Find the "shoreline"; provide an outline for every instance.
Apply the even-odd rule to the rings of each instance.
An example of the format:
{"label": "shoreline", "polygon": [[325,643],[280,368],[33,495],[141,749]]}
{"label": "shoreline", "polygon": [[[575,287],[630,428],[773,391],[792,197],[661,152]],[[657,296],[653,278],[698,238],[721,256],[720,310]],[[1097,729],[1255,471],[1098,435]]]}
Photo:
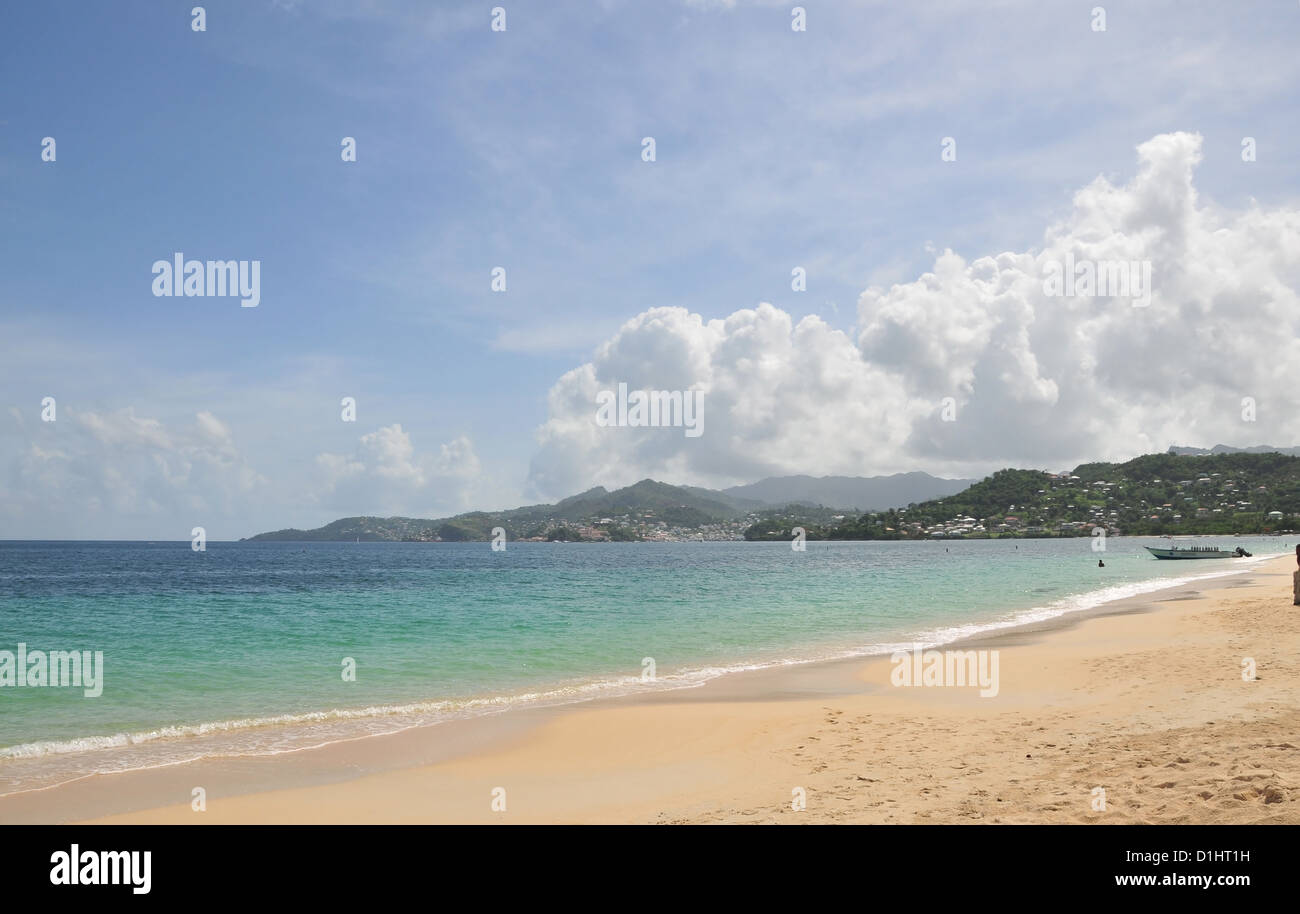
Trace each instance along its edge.
{"label": "shoreline", "polygon": [[[31,763],[43,758],[55,759],[182,747],[190,740],[193,754],[186,758],[143,758],[117,769],[73,773],[53,782],[0,791],[0,812],[5,798],[54,789],[91,778],[152,771],[210,761],[273,758],[361,740],[396,736],[404,732],[527,711],[562,710],[610,700],[653,700],[660,695],[703,688],[722,679],[770,673],[780,676],[797,668],[861,662],[920,645],[926,648],[963,644],[968,640],[1039,626],[1094,611],[1098,607],[1178,586],[1242,575],[1271,557],[1260,556],[1246,566],[1195,573],[1185,565],[1182,574],[1168,578],[1156,577],[1116,584],[1061,597],[1049,603],[1004,610],[1001,614],[978,621],[923,626],[900,641],[886,639],[865,646],[828,645],[793,648],[793,656],[721,660],[672,672],[647,685],[633,677],[561,680],[537,685],[520,692],[492,692],[447,699],[415,699],[404,703],[327,709],[163,726],[155,730],[16,744],[2,751],[38,749],[38,753],[6,756],[10,763]],[[275,750],[204,745],[204,741],[240,734],[271,734],[289,738],[293,744]],[[302,732],[323,722],[346,727],[349,720],[359,728],[343,733],[314,733]],[[387,728],[366,731],[361,724],[388,720],[394,722]]]}
{"label": "shoreline", "polygon": [[[706,796],[716,796],[726,783],[716,783],[718,761],[737,756],[736,742],[712,743],[726,733],[753,747],[784,728],[807,729],[829,703],[878,706],[879,714],[922,693],[925,705],[969,705],[972,698],[955,689],[899,690],[888,686],[886,656],[821,661],[725,674],[697,686],[542,707],[520,708],[268,756],[219,757],[165,767],[102,775],[0,798],[0,821],[231,822],[474,821],[728,821],[691,799],[707,784]],[[1174,608],[1225,602],[1225,596],[1276,579],[1289,555],[1265,559],[1238,573],[1175,585],[1026,624],[988,631],[942,646],[1017,652],[1018,663],[1073,640],[1095,620],[1176,615]],[[546,803],[528,802],[526,811],[491,812],[486,792],[477,804],[468,802],[462,786],[502,763],[501,779],[528,782],[545,759],[562,768],[580,769],[594,765],[628,797],[652,788],[655,810],[632,803],[569,801],[555,807],[557,787],[562,796],[576,788],[559,775]],[[678,780],[649,775],[619,751],[619,745],[640,746],[646,752],[677,746],[669,754]],[[429,795],[429,805],[375,804],[374,793],[385,796],[399,784]],[[193,786],[205,787],[209,811],[196,814],[188,803]],[[1035,706],[1012,695],[994,700],[996,708]],[[654,745],[645,745],[646,732],[660,734]],[[601,733],[626,733],[612,744]]]}

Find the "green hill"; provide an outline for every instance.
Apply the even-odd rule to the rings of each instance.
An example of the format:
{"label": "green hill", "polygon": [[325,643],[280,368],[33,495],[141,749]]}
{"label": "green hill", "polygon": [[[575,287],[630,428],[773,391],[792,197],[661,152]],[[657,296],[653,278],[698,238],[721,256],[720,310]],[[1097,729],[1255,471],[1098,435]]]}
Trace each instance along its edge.
{"label": "green hill", "polygon": [[593,539],[589,524],[600,524],[599,539],[636,539],[647,526],[689,528],[738,521],[746,512],[708,490],[673,486],[647,479],[612,492],[600,486],[550,505],[537,505],[496,512],[477,511],[439,519],[360,517],[344,518],[312,530],[292,528],[254,535],[248,541],[489,541],[493,527],[504,527],[508,539]]}
{"label": "green hill", "polygon": [[906,508],[861,513],[797,504],[779,507],[702,488],[674,486],[648,479],[612,492],[600,486],[558,502],[493,512],[478,511],[437,519],[346,517],[314,530],[286,529],[250,537],[255,541],[486,541],[495,527],[505,528],[508,540],[624,540],[670,538],[788,539],[793,526],[804,526],[811,539],[883,539],[1010,536],[1082,536],[1101,525],[1111,533],[1138,535],[1263,533],[1300,528],[1300,457],[1277,453],[1222,453],[1202,455],[1150,454],[1119,464],[1088,462],[1065,474],[1019,469],[1003,469],[953,495],[911,504]]}
{"label": "green hill", "polygon": [[1300,528],[1300,457],[1274,453],[1225,453],[1202,456],[1167,454],[1145,455],[1120,464],[1088,463],[1062,475],[1030,470],[1004,469],[950,497],[923,502],[895,511],[864,514],[838,525],[817,530],[816,536],[841,539],[909,538],[941,536],[1088,536],[1094,526],[1129,535],[1266,533]]}

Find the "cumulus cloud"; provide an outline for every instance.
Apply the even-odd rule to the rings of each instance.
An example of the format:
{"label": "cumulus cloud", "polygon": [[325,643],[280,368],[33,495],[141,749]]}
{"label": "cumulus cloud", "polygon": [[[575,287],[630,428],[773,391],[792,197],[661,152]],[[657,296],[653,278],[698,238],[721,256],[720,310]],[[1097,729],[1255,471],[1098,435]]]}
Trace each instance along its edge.
{"label": "cumulus cloud", "polygon": [[[621,485],[646,476],[714,486],[782,474],[870,474],[919,468],[968,475],[1012,464],[1061,468],[1088,460],[1124,458],[1181,444],[1300,442],[1300,394],[1293,380],[1300,368],[1300,210],[1260,206],[1232,214],[1199,203],[1193,179],[1203,144],[1199,135],[1175,132],[1139,145],[1137,174],[1121,187],[1101,176],[1075,194],[1069,215],[1046,229],[1042,248],[966,259],[948,249],[937,256],[932,270],[908,283],[862,292],[854,335],[845,335],[812,315],[798,322],[769,303],[712,321],[678,308],[654,308],[625,323],[586,363],[561,377],[552,389],[529,479],[537,495],[564,495],[594,483]],[[690,439],[674,428],[601,427],[595,423],[596,394],[623,381],[632,389],[704,391],[705,434]],[[1074,295],[1051,294],[1044,280],[1054,265],[1098,263],[1150,264],[1150,301],[1079,288]],[[1242,399],[1257,403],[1257,422],[1243,421]]]}
{"label": "cumulus cloud", "polygon": [[[0,487],[0,501],[11,522],[39,516],[50,529],[98,532],[105,522],[130,530],[137,522],[155,530],[159,518],[188,517],[191,524],[203,526],[237,513],[240,506],[266,486],[268,481],[254,470],[236,447],[230,429],[212,413],[199,411],[191,424],[169,427],[159,420],[137,415],[132,407],[103,413],[60,408],[55,422],[28,421],[18,410],[10,410],[11,421],[27,440],[10,465],[8,477]],[[172,531],[177,539],[189,536],[189,527]],[[34,535],[29,528],[22,529],[23,536]]]}
{"label": "cumulus cloud", "polygon": [[204,526],[209,539],[229,539],[292,522],[304,515],[397,513],[436,517],[478,506],[484,480],[480,462],[470,439],[462,435],[427,452],[417,451],[408,432],[399,425],[384,426],[361,436],[350,454],[319,453],[309,471],[271,482],[256,469],[237,445],[231,426],[210,411],[197,412],[189,422],[167,422],[124,408],[112,411],[85,411],[59,405],[56,422],[43,422],[11,406],[0,426],[0,443],[11,444],[0,480],[0,536],[95,538],[188,538],[192,526]]}
{"label": "cumulus cloud", "polygon": [[[653,308],[630,321],[598,349],[593,361],[564,375],[549,393],[549,418],[539,431],[540,449],[533,461],[530,481],[542,495],[568,494],[593,483],[620,484],[647,476],[679,482],[748,479],[815,462],[832,472],[856,470],[868,457],[876,437],[900,439],[908,428],[907,416],[890,410],[891,404],[874,394],[889,379],[884,371],[862,360],[851,338],[813,316],[795,324],[788,314],[766,303],[755,309],[739,311],[722,320],[707,321],[680,308]],[[617,389],[622,382],[632,389],[703,391],[703,434],[687,437],[683,428],[600,427],[594,420],[597,392]],[[860,431],[842,437],[836,453],[812,453],[848,424]]]}
{"label": "cumulus cloud", "polygon": [[398,423],[364,434],[351,455],[323,453],[316,457],[317,481],[314,498],[320,505],[355,514],[424,512],[430,515],[468,508],[481,480],[482,468],[469,437],[460,436],[430,452],[417,452],[409,433]]}

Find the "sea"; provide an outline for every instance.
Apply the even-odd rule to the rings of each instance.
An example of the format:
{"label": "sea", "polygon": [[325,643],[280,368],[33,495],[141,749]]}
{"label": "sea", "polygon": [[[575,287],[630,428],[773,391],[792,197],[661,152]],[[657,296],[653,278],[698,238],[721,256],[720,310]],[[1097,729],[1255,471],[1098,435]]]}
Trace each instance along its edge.
{"label": "sea", "polygon": [[1158,562],[1141,547],[1165,540],[1110,537],[1101,553],[1090,538],[808,543],[802,552],[785,542],[614,543],[509,543],[499,552],[488,543],[319,543],[211,542],[199,553],[188,542],[0,542],[0,683],[7,650],[16,659],[19,651],[74,651],[102,655],[98,696],[70,686],[0,685],[0,796],[37,789],[99,773],[163,766],[204,758],[274,754],[465,717],[656,690],[691,688],[733,672],[892,652],[1061,616],[1168,586],[1242,573],[1264,558],[1295,548],[1281,537],[1187,540],[1248,549],[1255,559]]}

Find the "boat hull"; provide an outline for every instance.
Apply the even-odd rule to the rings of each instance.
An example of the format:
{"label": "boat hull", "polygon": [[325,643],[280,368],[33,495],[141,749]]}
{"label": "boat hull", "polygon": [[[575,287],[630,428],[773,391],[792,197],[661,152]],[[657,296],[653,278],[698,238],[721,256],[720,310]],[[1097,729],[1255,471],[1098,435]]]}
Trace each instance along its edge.
{"label": "boat hull", "polygon": [[1235,553],[1216,549],[1174,548],[1163,548],[1146,546],[1147,550],[1158,559],[1179,560],[1202,559],[1224,559],[1237,557]]}

